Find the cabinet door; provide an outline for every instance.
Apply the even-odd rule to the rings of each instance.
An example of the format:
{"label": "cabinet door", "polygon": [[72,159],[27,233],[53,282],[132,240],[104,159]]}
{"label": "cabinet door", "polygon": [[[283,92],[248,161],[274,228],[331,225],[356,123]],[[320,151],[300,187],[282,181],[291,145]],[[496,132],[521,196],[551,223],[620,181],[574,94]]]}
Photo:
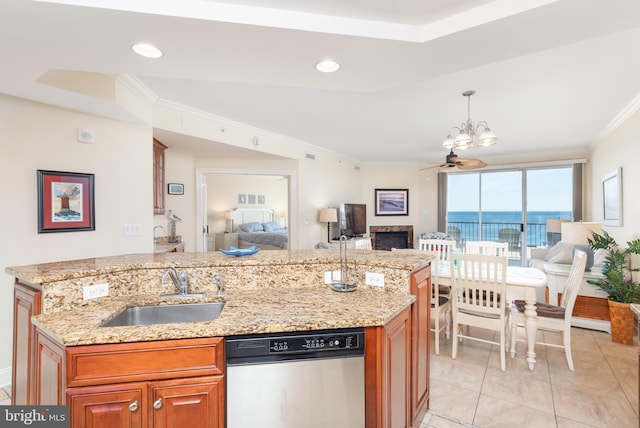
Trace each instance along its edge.
{"label": "cabinet door", "polygon": [[418,426],[420,421],[424,416],[428,408],[429,388],[430,331],[431,285],[431,268],[427,266],[411,274],[411,293],[416,296],[416,300],[412,306],[412,380],[411,415],[413,423]]}
{"label": "cabinet door", "polygon": [[149,393],[151,426],[155,428],[207,428],[224,427],[224,376],[219,376],[206,377],[154,382],[150,383]]}
{"label": "cabinet door", "polygon": [[67,403],[70,407],[71,428],[95,428],[99,427],[120,428],[140,428],[146,426],[145,400],[146,382],[95,387],[67,388]]}
{"label": "cabinet door", "polygon": [[13,361],[12,384],[12,404],[19,405],[31,405],[36,404],[35,371],[35,328],[31,322],[32,316],[39,315],[42,309],[41,298],[42,292],[23,284],[16,282],[14,287],[13,340]]}

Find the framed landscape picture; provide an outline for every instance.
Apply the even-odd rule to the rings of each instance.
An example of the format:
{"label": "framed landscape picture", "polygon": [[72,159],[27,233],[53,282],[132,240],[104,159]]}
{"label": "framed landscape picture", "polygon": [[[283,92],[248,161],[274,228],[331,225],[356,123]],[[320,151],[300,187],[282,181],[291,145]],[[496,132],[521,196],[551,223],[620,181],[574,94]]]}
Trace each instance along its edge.
{"label": "framed landscape picture", "polygon": [[66,232],[77,231],[95,231],[94,174],[89,174],[68,172],[37,170],[38,206],[38,233]]}
{"label": "framed landscape picture", "polygon": [[375,216],[394,216],[409,215],[409,208],[408,189],[375,189]]}
{"label": "framed landscape picture", "polygon": [[617,169],[605,175],[602,180],[603,202],[603,224],[610,226],[623,226],[622,215],[622,168],[617,168]]}

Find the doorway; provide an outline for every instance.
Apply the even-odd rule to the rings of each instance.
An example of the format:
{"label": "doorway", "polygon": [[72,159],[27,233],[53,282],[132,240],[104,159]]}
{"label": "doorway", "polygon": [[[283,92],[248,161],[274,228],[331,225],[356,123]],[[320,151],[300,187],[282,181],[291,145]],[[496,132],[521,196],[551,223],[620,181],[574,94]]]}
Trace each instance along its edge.
{"label": "doorway", "polygon": [[[295,227],[290,226],[297,224],[295,216],[297,203],[295,195],[295,172],[288,170],[261,170],[214,168],[196,168],[196,185],[199,190],[196,194],[196,220],[197,236],[196,249],[200,252],[208,251],[210,244],[210,238],[216,233],[224,233],[226,226],[222,221],[223,212],[242,205],[269,208],[274,202],[269,202],[269,198],[258,191],[233,191],[234,200],[218,207],[216,215],[220,217],[220,222],[216,224],[214,230],[211,223],[212,215],[209,203],[208,176],[213,176],[217,178],[223,177],[227,180],[232,180],[236,177],[252,177],[257,180],[266,179],[286,181],[284,200],[284,206],[279,205],[275,214],[278,221],[284,222],[284,226],[289,229],[289,248],[297,248]],[[255,200],[251,200],[254,204],[248,205],[250,201],[249,196],[255,196]],[[247,199],[242,198],[243,194]]]}

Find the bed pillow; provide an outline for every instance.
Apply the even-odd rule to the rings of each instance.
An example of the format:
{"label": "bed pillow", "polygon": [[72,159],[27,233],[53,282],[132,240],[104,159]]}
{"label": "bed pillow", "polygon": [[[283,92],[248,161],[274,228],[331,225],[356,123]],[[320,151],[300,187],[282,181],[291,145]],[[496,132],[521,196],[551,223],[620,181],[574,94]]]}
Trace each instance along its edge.
{"label": "bed pillow", "polygon": [[271,233],[276,232],[281,230],[284,229],[282,225],[278,222],[272,221],[273,222],[269,222],[263,223],[263,231]]}
{"label": "bed pillow", "polygon": [[248,222],[250,223],[245,223],[238,226],[238,229],[242,231],[247,233],[262,232],[264,231],[263,224],[259,222]]}

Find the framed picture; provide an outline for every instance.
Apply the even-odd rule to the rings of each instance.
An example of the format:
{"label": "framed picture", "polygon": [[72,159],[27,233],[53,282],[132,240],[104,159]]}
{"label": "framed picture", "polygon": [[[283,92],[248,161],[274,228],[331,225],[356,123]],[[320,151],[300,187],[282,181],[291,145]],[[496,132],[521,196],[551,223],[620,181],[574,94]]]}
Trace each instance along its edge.
{"label": "framed picture", "polygon": [[245,194],[238,194],[238,204],[246,204],[247,202],[247,195]]}
{"label": "framed picture", "polygon": [[265,196],[263,195],[258,195],[257,198],[257,203],[260,204],[265,204]]}
{"label": "framed picture", "polygon": [[375,216],[381,216],[385,215],[390,216],[394,216],[409,215],[409,208],[408,189],[375,189]]}
{"label": "framed picture", "polygon": [[168,183],[168,194],[173,195],[183,195],[184,193],[184,186],[183,184],[175,183]]}
{"label": "framed picture", "polygon": [[37,170],[38,206],[38,233],[85,231],[95,230],[94,174],[89,174],[68,172]]}
{"label": "framed picture", "polygon": [[255,204],[256,202],[256,195],[250,195],[252,194],[248,195],[248,204]]}
{"label": "framed picture", "polygon": [[622,168],[617,168],[617,169],[605,175],[602,179],[603,203],[603,224],[610,226],[622,226],[623,222],[622,215],[623,211],[622,198]]}

